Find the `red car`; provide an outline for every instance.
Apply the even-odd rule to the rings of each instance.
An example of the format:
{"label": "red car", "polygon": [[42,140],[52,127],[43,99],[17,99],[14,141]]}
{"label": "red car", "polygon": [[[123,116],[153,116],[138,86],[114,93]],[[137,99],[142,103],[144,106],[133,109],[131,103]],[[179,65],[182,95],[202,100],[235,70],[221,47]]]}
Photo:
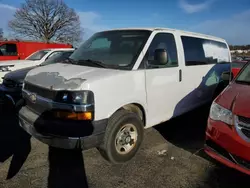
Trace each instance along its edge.
{"label": "red car", "polygon": [[233,78],[235,78],[241,69],[248,61],[244,61],[246,60],[242,61],[233,61],[232,64],[232,70]]}
{"label": "red car", "polygon": [[[250,62],[244,66],[240,72],[236,77],[223,91],[214,101],[211,107],[208,122],[206,133],[205,148],[205,152],[213,158],[226,165],[230,167],[238,170],[249,175],[250,175]],[[230,80],[229,75],[224,74],[222,77],[225,80]]]}

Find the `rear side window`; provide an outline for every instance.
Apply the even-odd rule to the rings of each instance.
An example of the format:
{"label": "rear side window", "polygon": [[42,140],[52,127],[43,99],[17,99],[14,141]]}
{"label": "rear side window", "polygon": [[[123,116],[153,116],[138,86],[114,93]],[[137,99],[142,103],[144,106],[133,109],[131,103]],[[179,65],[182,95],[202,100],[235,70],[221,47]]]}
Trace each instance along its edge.
{"label": "rear side window", "polygon": [[0,46],[0,56],[17,56],[18,52],[17,53],[17,48],[16,44],[4,44]]}
{"label": "rear side window", "polygon": [[185,60],[185,62],[186,66],[203,65],[220,63],[221,62],[229,62],[230,60],[229,51],[226,44],[221,42],[211,40],[192,37],[184,36],[181,37],[184,50]]}

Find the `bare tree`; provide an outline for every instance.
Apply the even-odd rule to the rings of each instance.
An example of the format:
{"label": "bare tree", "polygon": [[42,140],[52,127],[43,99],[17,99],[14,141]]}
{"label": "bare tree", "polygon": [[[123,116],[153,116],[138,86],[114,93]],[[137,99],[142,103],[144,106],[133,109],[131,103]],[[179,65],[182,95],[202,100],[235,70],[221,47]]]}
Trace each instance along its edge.
{"label": "bare tree", "polygon": [[3,29],[1,27],[0,29],[0,40],[3,40],[4,39],[3,35],[4,35]]}
{"label": "bare tree", "polygon": [[56,41],[71,43],[78,42],[81,40],[82,33],[81,30],[79,17],[75,11],[67,6],[63,1],[59,0],[26,0],[21,6],[21,8],[17,9],[14,15],[14,19],[11,21],[9,23],[10,30],[13,31],[16,36],[24,37],[37,40],[41,40],[45,42]]}

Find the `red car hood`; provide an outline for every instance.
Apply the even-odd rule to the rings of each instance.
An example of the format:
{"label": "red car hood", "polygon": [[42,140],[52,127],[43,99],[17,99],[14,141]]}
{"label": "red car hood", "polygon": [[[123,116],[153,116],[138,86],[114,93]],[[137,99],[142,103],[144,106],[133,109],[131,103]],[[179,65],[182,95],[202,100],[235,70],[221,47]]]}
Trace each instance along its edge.
{"label": "red car hood", "polygon": [[250,85],[246,85],[234,83],[231,83],[217,98],[215,101],[215,102],[224,107],[227,109],[230,109],[234,114],[239,115],[250,118]]}

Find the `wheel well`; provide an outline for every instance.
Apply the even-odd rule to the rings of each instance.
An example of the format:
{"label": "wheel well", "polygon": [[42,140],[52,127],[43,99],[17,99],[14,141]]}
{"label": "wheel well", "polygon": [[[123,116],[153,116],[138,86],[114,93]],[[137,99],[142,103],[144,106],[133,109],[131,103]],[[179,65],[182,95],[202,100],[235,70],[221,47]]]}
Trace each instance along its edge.
{"label": "wheel well", "polygon": [[145,127],[146,123],[146,116],[144,108],[139,104],[135,103],[131,103],[133,104],[129,104],[125,105],[119,109],[129,110],[128,111],[136,113],[140,118],[143,122]]}

